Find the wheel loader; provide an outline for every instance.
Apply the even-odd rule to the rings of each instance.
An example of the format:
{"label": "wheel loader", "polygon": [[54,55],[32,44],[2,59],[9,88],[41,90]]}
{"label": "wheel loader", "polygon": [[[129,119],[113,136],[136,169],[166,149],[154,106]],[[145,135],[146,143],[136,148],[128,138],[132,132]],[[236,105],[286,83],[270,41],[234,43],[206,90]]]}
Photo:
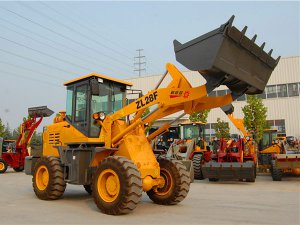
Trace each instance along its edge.
{"label": "wheel loader", "polygon": [[[0,148],[0,174],[5,173],[9,165],[16,172],[22,172],[24,169],[25,158],[29,155],[28,149],[31,138],[35,130],[39,126],[45,116],[46,117],[53,115],[53,111],[49,109],[45,106],[39,107],[33,107],[28,109],[29,118],[24,120],[20,127],[20,132],[19,136],[17,140],[6,140],[3,142],[4,148]],[[1,139],[0,141],[0,146],[2,147]]]}
{"label": "wheel loader", "polygon": [[195,179],[203,179],[200,167],[200,163],[202,159],[204,153],[209,147],[205,141],[205,124],[200,122],[184,122],[174,126],[168,128],[164,133],[160,135],[152,141],[153,148],[156,155],[161,158],[176,159],[181,161],[185,165],[187,169],[190,173],[191,181]]}
{"label": "wheel loader", "polygon": [[277,130],[273,129],[268,129],[264,131],[263,138],[259,143],[258,147],[259,147],[258,157],[259,161],[259,168],[262,170],[269,170],[271,173],[273,181],[281,181],[283,176],[286,174],[291,174],[295,176],[300,176],[300,153],[299,149],[295,146],[293,147],[291,146],[283,140],[280,141],[277,137]]}
{"label": "wheel loader", "polygon": [[[95,73],[92,73],[64,83],[67,90],[67,98],[66,111],[54,119],[54,123],[44,127],[43,138],[43,148],[40,156],[26,157],[25,173],[33,176],[32,180],[34,192],[38,198],[45,200],[53,200],[61,198],[68,184],[83,185],[87,191],[92,193],[95,204],[105,214],[116,215],[128,213],[135,209],[144,191],[154,203],[165,205],[174,205],[184,200],[189,191],[190,177],[184,165],[178,161],[163,159],[157,160],[144,130],[145,125],[174,113],[182,111],[178,119],[186,114],[190,114],[201,110],[224,106],[229,104],[243,94],[257,94],[263,91],[272,71],[279,61],[267,53],[252,40],[245,36],[246,28],[242,32],[232,25],[234,16],[229,21],[212,31],[186,43],[182,44],[175,39],[174,46],[177,61],[191,70],[198,71],[207,80],[206,84],[193,87],[179,70],[171,63],[166,64],[166,71],[155,88],[126,106],[126,90],[131,88],[131,83]],[[208,94],[220,85],[226,85],[232,92],[223,96],[209,97]],[[171,77],[171,82],[165,87],[159,87],[168,73]],[[157,136],[172,124],[167,122],[156,132]],[[147,107],[151,107],[151,112],[145,116],[142,116]],[[135,115],[131,120],[129,115]]]}
{"label": "wheel loader", "polygon": [[232,139],[226,140],[222,138],[220,141],[220,145],[219,150],[215,153],[208,152],[202,165],[202,171],[204,178],[207,178],[211,181],[218,181],[219,179],[234,180],[245,180],[249,182],[254,182],[256,175],[256,164],[255,145],[251,137],[250,133],[245,130],[243,119],[235,118],[234,115],[234,108],[230,103],[230,105],[222,107],[221,108],[230,120],[234,125],[241,133],[243,137],[236,140]]}

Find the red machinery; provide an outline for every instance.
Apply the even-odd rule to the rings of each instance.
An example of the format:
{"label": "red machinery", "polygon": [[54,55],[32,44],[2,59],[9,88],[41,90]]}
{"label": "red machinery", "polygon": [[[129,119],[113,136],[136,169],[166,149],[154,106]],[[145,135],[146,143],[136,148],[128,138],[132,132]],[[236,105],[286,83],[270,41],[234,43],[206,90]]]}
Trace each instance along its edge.
{"label": "red machinery", "polygon": [[202,166],[202,171],[204,178],[209,178],[210,181],[217,181],[220,179],[234,179],[241,180],[245,179],[249,182],[254,182],[256,175],[256,159],[255,154],[253,150],[253,142],[249,139],[240,138],[240,139],[236,141],[232,140],[227,141],[223,139],[220,140],[220,146],[219,150],[215,155],[210,152],[205,153],[205,157],[206,161]]}
{"label": "red machinery", "polygon": [[[40,107],[34,107],[28,109],[29,118],[21,124],[21,127],[19,136],[15,146],[11,151],[3,152],[1,147],[0,151],[0,173],[4,173],[7,170],[8,166],[12,167],[16,172],[20,172],[24,170],[24,165],[25,157],[29,155],[27,148],[31,138],[34,132],[39,125],[42,121],[44,117],[48,117],[52,115],[53,111],[44,106]],[[2,148],[2,143],[0,143],[0,144]]]}

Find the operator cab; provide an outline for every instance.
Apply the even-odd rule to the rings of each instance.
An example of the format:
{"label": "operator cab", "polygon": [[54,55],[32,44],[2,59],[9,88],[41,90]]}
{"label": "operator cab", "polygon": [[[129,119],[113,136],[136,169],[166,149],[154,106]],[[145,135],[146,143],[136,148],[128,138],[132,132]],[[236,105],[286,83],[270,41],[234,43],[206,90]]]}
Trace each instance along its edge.
{"label": "operator cab", "polygon": [[204,144],[205,136],[205,124],[200,122],[194,122],[196,123],[188,122],[186,123],[182,123],[180,124],[181,130],[181,138],[187,140],[196,139],[196,145],[197,145],[202,149],[206,148],[205,147],[205,142]]}
{"label": "operator cab", "polygon": [[126,104],[126,89],[130,88],[133,85],[131,83],[108,77],[97,73],[93,73],[64,83],[67,88],[66,113],[66,120],[82,133],[88,137],[93,138],[99,137],[101,127],[95,125],[92,117],[94,113],[98,113],[102,115],[110,115],[124,107]]}
{"label": "operator cab", "polygon": [[273,129],[269,129],[264,131],[262,140],[260,140],[259,145],[259,149],[262,150],[267,148],[271,146],[275,143],[277,136],[277,130]]}

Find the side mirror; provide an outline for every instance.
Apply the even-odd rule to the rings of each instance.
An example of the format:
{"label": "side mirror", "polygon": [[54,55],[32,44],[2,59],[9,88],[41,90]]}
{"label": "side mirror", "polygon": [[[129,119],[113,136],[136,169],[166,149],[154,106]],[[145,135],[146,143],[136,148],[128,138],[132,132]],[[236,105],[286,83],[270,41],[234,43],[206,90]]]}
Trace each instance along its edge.
{"label": "side mirror", "polygon": [[94,78],[90,80],[91,92],[92,95],[98,95],[100,94],[99,89],[99,84],[97,80],[97,79]]}

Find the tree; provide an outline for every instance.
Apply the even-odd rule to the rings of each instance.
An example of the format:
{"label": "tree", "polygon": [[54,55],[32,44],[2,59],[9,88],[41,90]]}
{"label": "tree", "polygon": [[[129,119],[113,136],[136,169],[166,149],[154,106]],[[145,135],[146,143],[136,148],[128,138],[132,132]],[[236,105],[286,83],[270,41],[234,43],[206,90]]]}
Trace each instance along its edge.
{"label": "tree", "polygon": [[7,122],[7,126],[6,124],[4,132],[2,136],[4,139],[12,139],[12,134],[10,130],[9,124]]}
{"label": "tree", "polygon": [[216,136],[218,138],[223,138],[227,139],[230,138],[229,125],[228,123],[224,121],[219,118],[217,118],[217,122],[215,126]]}
{"label": "tree", "polygon": [[2,121],[0,117],[0,137],[3,137],[5,133],[4,134],[5,130],[5,126],[2,122]]}
{"label": "tree", "polygon": [[42,133],[39,133],[35,131],[32,136],[31,139],[31,143],[29,144],[33,147],[37,147],[42,146]]}
{"label": "tree", "polygon": [[207,120],[208,114],[210,111],[210,109],[206,109],[208,110],[204,110],[197,112],[192,113],[189,117],[189,120],[192,122],[198,122],[207,123]]}
{"label": "tree", "polygon": [[267,114],[267,107],[265,107],[263,103],[261,98],[259,98],[255,95],[251,95],[253,96],[247,96],[247,104],[246,106],[242,108],[242,110],[244,114],[244,125],[247,130],[252,134],[254,139],[257,143],[262,139],[264,130],[267,126],[267,120],[266,122]]}

